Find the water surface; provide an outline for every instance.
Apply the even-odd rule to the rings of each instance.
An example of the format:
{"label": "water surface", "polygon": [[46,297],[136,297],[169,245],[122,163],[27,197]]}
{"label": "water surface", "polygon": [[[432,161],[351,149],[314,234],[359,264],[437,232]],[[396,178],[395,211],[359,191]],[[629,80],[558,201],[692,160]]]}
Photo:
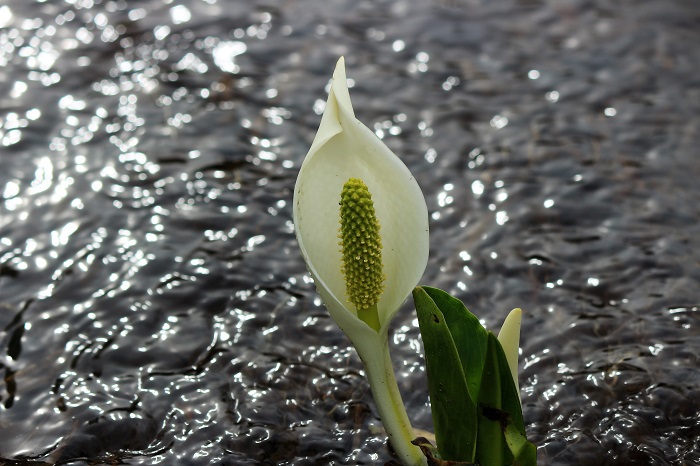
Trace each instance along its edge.
{"label": "water surface", "polygon": [[[21,463],[101,464],[374,465],[393,459],[355,352],[320,304],[294,240],[290,203],[296,174],[317,128],[335,60],[345,55],[356,114],[406,162],[423,188],[431,216],[431,258],[422,283],[450,290],[495,330],[512,307],[523,307],[521,392],[529,438],[538,445],[541,465],[692,464],[700,463],[700,294],[700,191],[697,149],[700,145],[700,9],[694,1],[395,1],[71,0],[6,0],[0,7],[0,367],[0,460]],[[392,348],[399,384],[415,427],[432,429],[418,327],[409,301],[396,318]]]}

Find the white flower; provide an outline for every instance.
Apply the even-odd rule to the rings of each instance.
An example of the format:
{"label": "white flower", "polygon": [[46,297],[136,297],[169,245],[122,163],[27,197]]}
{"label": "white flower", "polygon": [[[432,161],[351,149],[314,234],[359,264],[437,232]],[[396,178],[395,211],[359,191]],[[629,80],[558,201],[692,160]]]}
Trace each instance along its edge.
{"label": "white flower", "polygon": [[[419,186],[406,166],[372,131],[355,118],[348,91],[343,57],[337,63],[324,113],[316,136],[299,172],[294,192],[293,213],[296,235],[305,261],[321,298],[332,317],[352,342],[363,361],[379,412],[394,449],[406,464],[424,464],[425,459],[418,448],[410,444],[414,436],[401,401],[388,352],[388,327],[391,320],[423,274],[427,263],[429,244],[427,207]],[[338,238],[340,222],[339,200],[343,185],[351,178],[362,179],[371,194],[380,228],[383,268],[385,277],[384,290],[377,304],[380,329],[376,331],[358,317],[354,305],[348,301]]]}
{"label": "white flower", "polygon": [[385,289],[378,304],[380,322],[384,328],[413,289],[424,272],[428,257],[428,216],[426,204],[420,188],[408,169],[372,131],[355,118],[347,86],[343,58],[336,66],[328,99],[318,132],[300,170],[295,187],[293,213],[297,237],[306,263],[327,308],[340,327],[349,334],[366,324],[358,318],[353,305],[349,303],[345,295],[345,281],[341,271],[341,255],[337,237],[339,225],[339,203],[342,187],[349,178],[358,178],[364,181],[372,195],[381,230],[384,270],[386,277]]}

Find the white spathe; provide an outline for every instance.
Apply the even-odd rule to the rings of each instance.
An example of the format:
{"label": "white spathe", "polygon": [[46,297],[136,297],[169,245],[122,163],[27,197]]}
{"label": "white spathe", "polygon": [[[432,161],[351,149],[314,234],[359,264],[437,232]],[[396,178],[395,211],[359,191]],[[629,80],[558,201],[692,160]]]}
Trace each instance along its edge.
{"label": "white spathe", "polygon": [[356,309],[347,299],[345,292],[345,281],[341,271],[341,254],[338,242],[340,192],[350,177],[363,180],[372,195],[379,224],[383,247],[382,254],[386,278],[385,289],[378,304],[379,319],[382,327],[386,326],[421,278],[427,264],[429,248],[428,213],[424,197],[416,181],[406,166],[371,130],[355,118],[347,86],[343,57],[336,66],[326,107],[316,136],[299,172],[294,192],[293,213],[297,238],[306,263],[324,303],[339,326],[350,336],[356,327],[368,326],[357,317]]}
{"label": "white spathe", "polygon": [[[318,131],[300,170],[294,190],[293,215],[296,234],[302,254],[324,304],[334,320],[352,342],[363,362],[380,417],[396,453],[406,465],[424,465],[427,461],[418,448],[410,443],[415,437],[400,396],[388,350],[388,328],[391,320],[423,275],[428,260],[429,246],[428,213],[424,197],[417,183],[406,166],[371,130],[355,118],[349,95],[343,58],[339,58],[335,69],[328,98]],[[355,307],[347,300],[338,235],[340,224],[339,202],[342,188],[349,178],[359,178],[366,184],[372,196],[382,241],[382,257],[386,278],[384,291],[377,305],[381,329],[377,332],[358,317]]]}

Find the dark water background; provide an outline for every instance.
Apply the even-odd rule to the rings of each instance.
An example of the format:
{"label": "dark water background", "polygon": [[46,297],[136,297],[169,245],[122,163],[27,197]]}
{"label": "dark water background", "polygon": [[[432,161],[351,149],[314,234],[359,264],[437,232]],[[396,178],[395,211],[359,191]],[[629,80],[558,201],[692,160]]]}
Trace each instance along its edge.
{"label": "dark water background", "polygon": [[[700,465],[700,182],[700,3],[694,0],[616,1],[560,1],[152,0],[4,0],[0,7],[0,372],[0,461],[76,464],[378,465],[392,459],[358,357],[322,307],[307,275],[293,235],[290,203],[296,174],[316,130],[335,59],[345,54],[356,114],[405,160],[423,188],[431,215],[431,257],[423,283],[452,291],[495,329],[512,307],[524,308],[521,366],[522,397],[529,437],[538,445],[541,465]],[[393,352],[399,384],[416,428],[431,429],[419,334],[410,301],[396,319]]]}

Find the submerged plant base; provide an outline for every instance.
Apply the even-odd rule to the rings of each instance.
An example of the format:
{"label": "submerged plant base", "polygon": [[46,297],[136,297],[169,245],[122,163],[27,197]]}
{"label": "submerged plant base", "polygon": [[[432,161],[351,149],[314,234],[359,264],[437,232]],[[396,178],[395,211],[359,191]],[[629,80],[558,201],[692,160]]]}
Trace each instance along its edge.
{"label": "submerged plant base", "polygon": [[441,459],[437,448],[427,439],[423,437],[418,437],[411,442],[415,445],[418,446],[426,457],[428,466],[472,466],[476,464],[471,462],[454,461]]}

